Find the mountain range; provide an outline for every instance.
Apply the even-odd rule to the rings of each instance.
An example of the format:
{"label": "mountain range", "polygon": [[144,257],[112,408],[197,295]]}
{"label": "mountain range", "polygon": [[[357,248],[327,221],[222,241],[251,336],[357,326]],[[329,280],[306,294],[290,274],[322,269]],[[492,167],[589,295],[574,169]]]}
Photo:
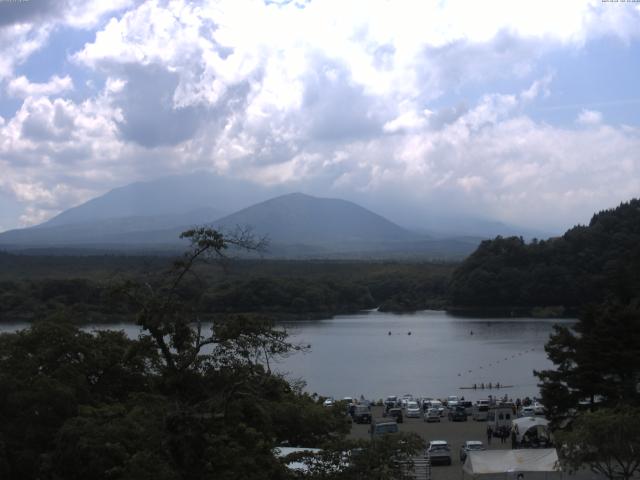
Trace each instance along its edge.
{"label": "mountain range", "polygon": [[481,239],[494,235],[478,234],[483,225],[499,230],[503,226],[503,234],[510,234],[513,229],[500,224],[480,221],[471,222],[473,233],[468,235],[458,226],[456,235],[430,231],[416,231],[405,228],[355,203],[340,199],[321,198],[300,193],[283,194],[278,189],[253,185],[246,181],[222,179],[210,174],[167,177],[156,181],[134,183],[111,191],[68,210],[37,226],[0,233],[0,248],[11,251],[55,250],[128,251],[142,252],[183,249],[185,243],[178,238],[181,232],[195,225],[206,224],[227,232],[239,227],[250,227],[257,236],[266,236],[269,240],[268,256],[299,258],[405,258],[412,257],[435,258],[461,258],[473,251]]}

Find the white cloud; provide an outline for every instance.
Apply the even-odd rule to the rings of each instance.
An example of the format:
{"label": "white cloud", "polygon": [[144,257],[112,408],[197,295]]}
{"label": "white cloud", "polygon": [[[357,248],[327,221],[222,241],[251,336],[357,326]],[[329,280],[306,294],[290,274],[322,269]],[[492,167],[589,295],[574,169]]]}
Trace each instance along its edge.
{"label": "white cloud", "polygon": [[534,81],[529,88],[520,93],[523,100],[530,102],[541,96],[544,98],[548,97],[550,94],[550,85],[553,79],[553,75],[549,73],[542,78]]}
{"label": "white cloud", "polygon": [[[258,0],[107,2],[67,2],[67,8],[29,22],[0,28],[0,77],[10,94],[25,100],[13,117],[0,120],[0,164],[5,180],[0,186],[29,207],[24,221],[32,222],[108,188],[151,176],[198,168],[210,168],[228,175],[250,177],[268,184],[306,185],[318,193],[366,192],[382,199],[402,195],[416,206],[441,202],[452,208],[493,214],[518,223],[523,212],[542,226],[552,213],[565,221],[575,211],[617,201],[637,191],[639,138],[637,128],[613,129],[606,125],[599,112],[584,110],[572,128],[555,127],[523,115],[524,107],[550,95],[555,73],[538,77],[537,62],[541,54],[559,47],[572,49],[608,34],[629,41],[639,35],[640,11],[610,7],[599,0],[445,2],[325,1],[268,3]],[[52,98],[73,88],[73,79],[54,75],[45,83],[34,83],[13,72],[48,40],[49,34],[61,25],[74,29],[97,29],[95,37],[70,57],[78,65],[92,70],[91,84],[106,86],[91,98]],[[515,77],[530,86],[513,91],[489,90],[458,105],[432,106],[469,85],[476,87]]]}
{"label": "white cloud", "polygon": [[12,96],[24,98],[31,96],[47,96],[56,95],[68,91],[73,90],[73,82],[70,76],[61,77],[54,75],[45,83],[35,83],[31,82],[24,76],[20,76],[11,80],[7,87],[7,92]]}
{"label": "white cloud", "polygon": [[584,125],[596,125],[602,123],[602,116],[601,112],[593,110],[583,109],[580,113],[577,118],[577,123]]}

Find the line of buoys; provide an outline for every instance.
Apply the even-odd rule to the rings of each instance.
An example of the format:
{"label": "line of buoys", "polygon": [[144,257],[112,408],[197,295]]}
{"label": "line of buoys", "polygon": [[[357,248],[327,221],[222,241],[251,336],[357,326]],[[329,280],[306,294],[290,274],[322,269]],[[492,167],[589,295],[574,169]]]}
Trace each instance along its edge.
{"label": "line of buoys", "polygon": [[[488,364],[487,367],[491,367],[495,364],[496,366],[502,362],[505,361],[516,358],[516,356],[521,356],[525,353],[530,352],[535,350],[536,349],[532,347],[532,348],[524,350],[524,351],[517,352],[517,354],[513,354],[510,358],[505,356],[504,360],[497,360],[494,362]],[[479,370],[483,370],[485,366],[479,366]],[[467,373],[473,373],[473,370],[468,370]],[[462,373],[458,373],[458,376],[462,376]],[[472,330],[470,334],[473,334]],[[507,388],[506,386],[503,388]]]}

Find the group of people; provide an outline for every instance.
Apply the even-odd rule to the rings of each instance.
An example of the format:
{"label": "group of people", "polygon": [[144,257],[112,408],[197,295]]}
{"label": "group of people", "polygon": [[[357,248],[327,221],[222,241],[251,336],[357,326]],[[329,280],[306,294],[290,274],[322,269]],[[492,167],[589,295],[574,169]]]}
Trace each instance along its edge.
{"label": "group of people", "polygon": [[499,427],[494,431],[490,424],[487,427],[487,441],[488,445],[490,445],[494,436],[500,439],[500,443],[505,444],[510,435],[510,431],[509,427],[503,426]]}

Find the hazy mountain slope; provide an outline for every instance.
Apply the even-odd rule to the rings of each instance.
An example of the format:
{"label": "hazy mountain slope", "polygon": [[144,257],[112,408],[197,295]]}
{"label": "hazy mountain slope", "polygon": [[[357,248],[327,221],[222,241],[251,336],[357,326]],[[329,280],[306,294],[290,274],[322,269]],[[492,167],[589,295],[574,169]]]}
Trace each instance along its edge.
{"label": "hazy mountain slope", "polygon": [[213,225],[227,230],[236,226],[251,225],[257,235],[267,235],[273,243],[317,245],[331,245],[343,243],[360,243],[405,242],[415,240],[421,237],[360,206],[348,201],[337,199],[318,198],[298,193],[294,193],[271,199],[241,210],[217,221]]}
{"label": "hazy mountain slope", "polygon": [[188,175],[176,175],[147,182],[138,182],[114,189],[102,195],[63,212],[38,227],[46,227],[113,218],[177,215],[203,208],[213,209],[222,214],[228,214],[278,193],[277,190],[256,185],[247,181],[225,178],[206,172],[199,172]]}
{"label": "hazy mountain slope", "polygon": [[111,218],[82,221],[78,220],[70,224],[56,225],[44,224],[37,227],[7,231],[0,234],[0,245],[41,246],[60,246],[98,244],[104,245],[111,244],[170,243],[177,244],[178,233],[191,225],[209,223],[222,216],[219,210],[208,208],[202,208],[188,212],[166,215],[144,216],[132,216],[120,218]]}
{"label": "hazy mountain slope", "polygon": [[[212,207],[200,208],[186,212],[176,211],[191,202],[206,201],[200,193],[180,200],[180,189],[172,189],[176,184],[173,178],[170,183],[156,182],[131,185],[104,195],[66,212],[40,226],[0,233],[0,247],[14,251],[44,250],[51,249],[76,253],[83,249],[102,252],[115,251],[143,252],[176,251],[184,248],[185,242],[179,239],[180,233],[193,225],[209,224],[228,233],[238,227],[250,226],[258,236],[268,236],[270,243],[267,256],[285,258],[436,258],[461,259],[475,249],[481,239],[475,237],[435,238],[408,230],[367,209],[349,201],[315,197],[299,193],[283,195],[242,209],[221,218],[218,202]],[[108,215],[121,215],[127,212],[151,212],[161,208],[147,199],[128,207],[127,203],[145,192],[150,192],[151,198],[160,198],[163,184],[167,190],[158,205],[167,205],[168,212],[161,215],[144,214],[123,216],[114,218]],[[245,200],[247,196],[228,202],[224,206]],[[211,196],[222,195],[220,191],[206,194]]]}

